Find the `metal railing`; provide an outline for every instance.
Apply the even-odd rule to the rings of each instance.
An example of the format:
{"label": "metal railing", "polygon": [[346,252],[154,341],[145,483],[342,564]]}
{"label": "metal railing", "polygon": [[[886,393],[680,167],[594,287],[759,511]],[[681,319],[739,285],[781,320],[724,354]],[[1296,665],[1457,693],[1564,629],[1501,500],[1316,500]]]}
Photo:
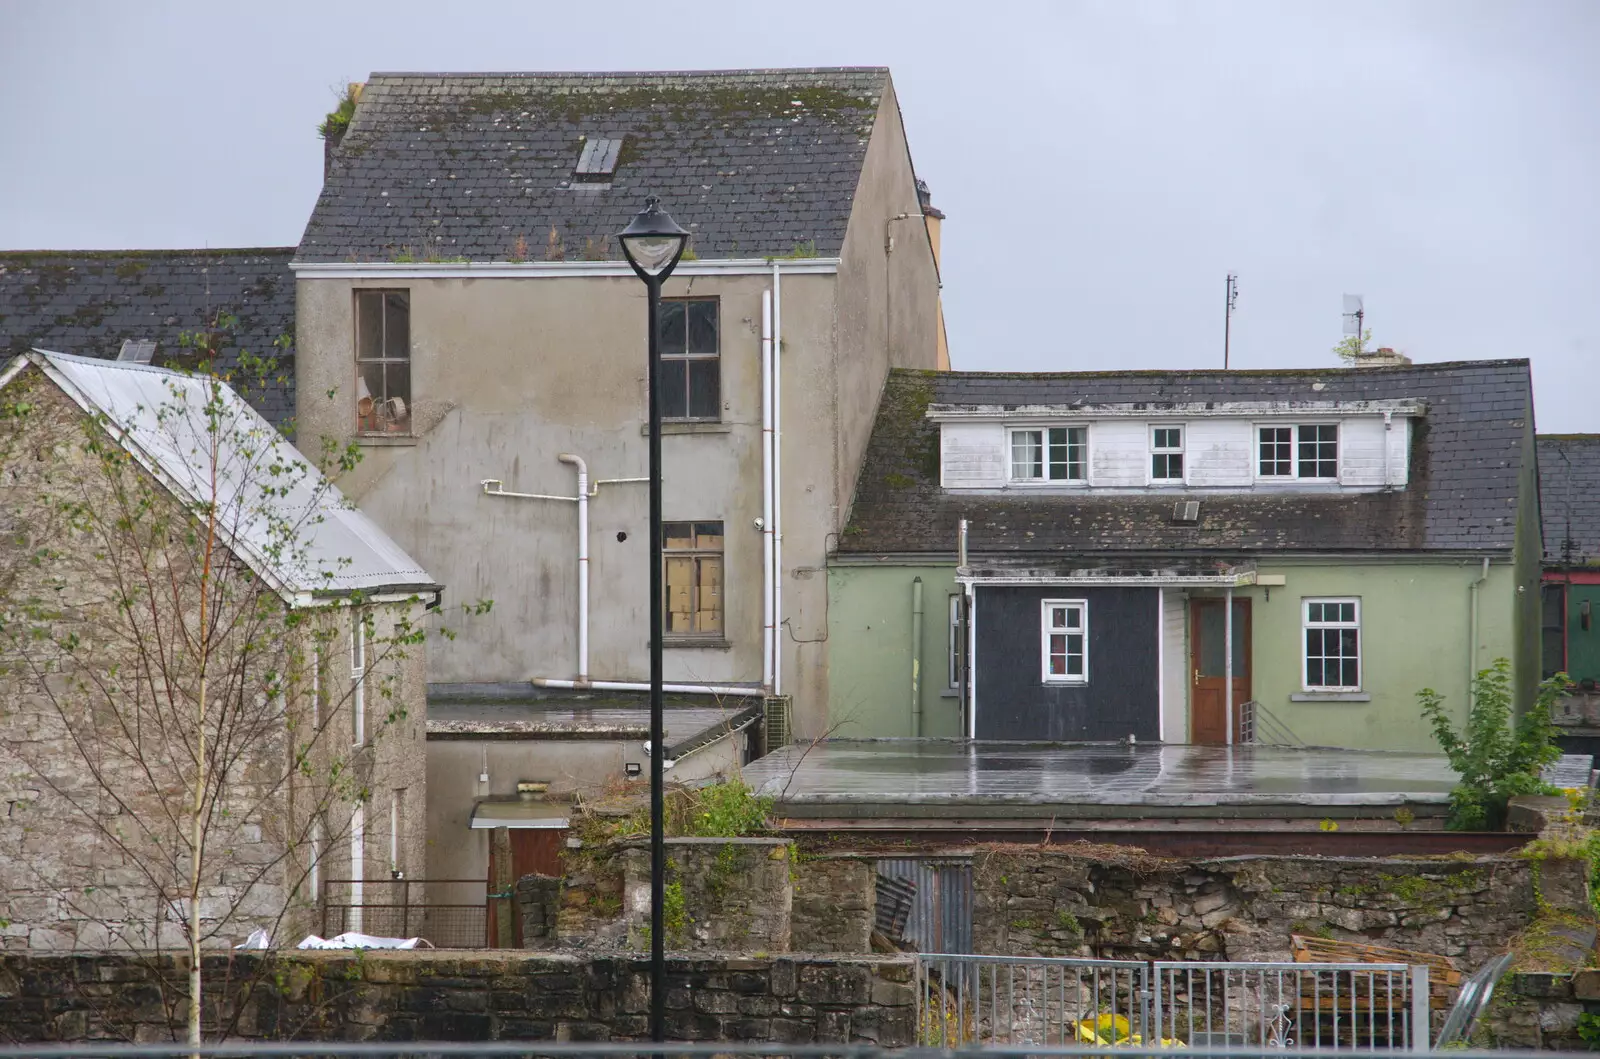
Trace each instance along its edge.
{"label": "metal railing", "polygon": [[1246,744],[1296,746],[1307,745],[1287,725],[1270,710],[1258,701],[1249,700],[1240,704],[1240,742]]}
{"label": "metal railing", "polygon": [[[353,879],[329,879],[322,881],[321,936],[328,937],[351,931],[389,937],[421,937],[436,948],[492,948],[488,933],[487,911],[488,887],[485,879],[382,879],[361,881],[363,900],[357,904],[334,899],[338,896],[348,896]],[[447,896],[459,898],[451,902],[438,899]],[[435,900],[418,899],[425,896]]]}
{"label": "metal railing", "polygon": [[[183,1059],[194,1055],[203,1059],[497,1059],[709,1059],[949,1059],[953,1056],[974,1059],[1034,1059],[1045,1056],[1092,1056],[1103,1059],[1175,1059],[1172,1050],[1138,1045],[1120,1046],[1110,1053],[1083,1045],[1067,1048],[1037,1045],[1020,1048],[961,1049],[950,1052],[921,1047],[897,1049],[867,1043],[773,1044],[710,1041],[653,1046],[640,1042],[557,1043],[553,1041],[512,1040],[476,1042],[332,1042],[121,1045],[101,1041],[65,1045],[33,1044],[14,1048],[0,1047],[0,1059],[113,1059]],[[1180,1059],[1353,1059],[1351,1051],[1233,1047],[1224,1052],[1208,1049],[1177,1053]],[[1506,1059],[1507,1052],[1451,1050],[1451,1059]],[[1545,1051],[1537,1054],[1543,1059],[1594,1054]]]}
{"label": "metal railing", "polygon": [[925,954],[918,957],[916,976],[918,1043],[943,1048],[1010,1046],[1138,1046],[1204,1048],[1426,1049],[1429,1037],[1428,968],[1398,964],[1353,964],[1126,961]]}

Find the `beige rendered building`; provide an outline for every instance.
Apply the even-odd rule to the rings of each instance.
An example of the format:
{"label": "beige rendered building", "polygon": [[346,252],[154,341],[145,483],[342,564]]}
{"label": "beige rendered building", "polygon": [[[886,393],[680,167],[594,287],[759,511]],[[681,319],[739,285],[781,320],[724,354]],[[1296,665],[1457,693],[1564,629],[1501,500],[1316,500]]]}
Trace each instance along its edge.
{"label": "beige rendered building", "polygon": [[[828,729],[826,555],[843,528],[880,390],[890,367],[935,369],[939,362],[939,277],[893,86],[884,68],[666,74],[373,75],[338,146],[296,258],[298,443],[305,452],[355,442],[363,459],[340,483],[355,501],[448,586],[445,609],[490,599],[494,608],[429,653],[429,682],[526,691],[527,709],[584,707],[586,691],[640,692],[648,675],[646,453],[646,291],[621,257],[614,236],[653,194],[694,239],[665,290],[663,330],[667,679],[677,692],[735,711],[754,698],[802,738]],[[513,795],[516,780],[563,781],[506,769],[476,797]],[[605,779],[585,768],[566,778],[571,788]]]}

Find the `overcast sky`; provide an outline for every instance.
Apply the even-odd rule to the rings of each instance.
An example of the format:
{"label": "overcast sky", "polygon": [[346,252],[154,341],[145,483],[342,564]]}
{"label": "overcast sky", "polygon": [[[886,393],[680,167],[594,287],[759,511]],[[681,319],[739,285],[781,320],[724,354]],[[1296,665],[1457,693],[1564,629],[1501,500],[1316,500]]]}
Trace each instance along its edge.
{"label": "overcast sky", "polygon": [[1232,363],[1251,367],[1332,365],[1343,292],[1364,294],[1375,341],[1424,360],[1525,356],[1533,359],[1541,431],[1600,430],[1600,2],[1278,3],[841,4],[462,2],[203,4],[0,1],[0,249],[293,245],[319,192],[321,152],[314,130],[341,83],[376,70],[603,70],[881,64],[891,66],[917,167],[945,212],[945,301],[954,365],[961,369],[1052,370],[1221,366],[1225,273],[1240,274]]}

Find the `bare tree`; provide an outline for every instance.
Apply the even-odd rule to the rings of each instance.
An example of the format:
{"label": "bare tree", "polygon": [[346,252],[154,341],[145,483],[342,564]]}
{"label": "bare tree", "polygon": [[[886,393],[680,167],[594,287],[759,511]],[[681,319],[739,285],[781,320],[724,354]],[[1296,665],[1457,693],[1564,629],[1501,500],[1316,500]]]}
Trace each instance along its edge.
{"label": "bare tree", "polygon": [[[371,798],[373,781],[398,754],[421,753],[420,664],[425,598],[414,589],[351,587],[351,558],[328,550],[340,537],[328,513],[349,509],[337,490],[205,364],[180,374],[133,368],[142,400],[114,415],[57,386],[37,359],[5,384],[0,430],[6,539],[0,569],[0,747],[36,794],[20,827],[0,831],[0,854],[34,874],[33,892],[73,926],[73,947],[124,949],[145,963],[191,1045],[202,1041],[202,953],[228,944],[252,926],[272,933],[302,925],[316,898],[305,886]],[[245,358],[233,381],[261,383],[277,370],[273,361]],[[348,468],[359,454],[353,449],[324,452],[325,463]]]}

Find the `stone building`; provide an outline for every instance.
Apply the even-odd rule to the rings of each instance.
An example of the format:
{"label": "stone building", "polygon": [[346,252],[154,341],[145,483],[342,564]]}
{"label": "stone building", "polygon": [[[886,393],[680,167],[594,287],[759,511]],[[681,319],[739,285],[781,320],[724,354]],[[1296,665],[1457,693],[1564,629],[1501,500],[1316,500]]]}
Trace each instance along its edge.
{"label": "stone building", "polygon": [[383,903],[382,880],[420,871],[424,856],[425,704],[421,627],[440,587],[220,379],[135,364],[32,351],[0,371],[0,600],[0,803],[0,944],[15,948],[181,948],[195,897],[204,945],[235,944],[254,928],[266,928],[279,945],[320,924],[315,905],[323,895],[340,906]]}

